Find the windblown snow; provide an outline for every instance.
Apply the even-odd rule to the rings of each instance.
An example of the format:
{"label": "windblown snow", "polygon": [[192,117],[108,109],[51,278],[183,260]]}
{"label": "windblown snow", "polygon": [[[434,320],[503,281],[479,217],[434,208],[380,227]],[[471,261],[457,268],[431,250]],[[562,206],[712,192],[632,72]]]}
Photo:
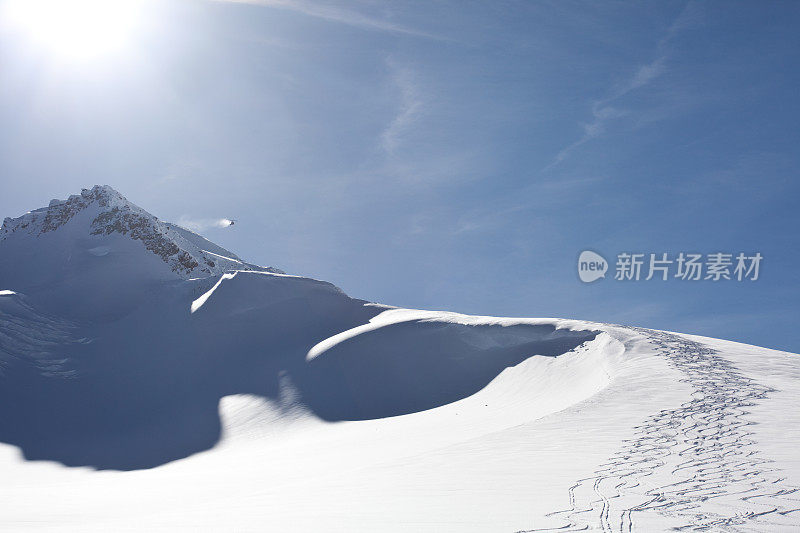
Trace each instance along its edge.
{"label": "windblown snow", "polygon": [[0,245],[0,529],[13,530],[424,531],[668,531],[792,531],[800,528],[800,413],[800,360],[797,355],[714,339],[577,320],[502,318],[397,308],[351,298],[329,283],[254,265],[189,230],[159,220],[105,185],[3,222]]}

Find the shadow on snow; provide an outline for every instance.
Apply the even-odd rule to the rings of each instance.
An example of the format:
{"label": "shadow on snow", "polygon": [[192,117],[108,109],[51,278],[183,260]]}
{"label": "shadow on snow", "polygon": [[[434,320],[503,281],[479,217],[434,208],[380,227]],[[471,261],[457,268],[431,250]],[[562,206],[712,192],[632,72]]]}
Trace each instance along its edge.
{"label": "shadow on snow", "polygon": [[41,312],[36,297],[0,297],[0,441],[20,447],[27,460],[54,460],[66,465],[123,470],[150,468],[205,450],[217,444],[221,433],[218,403],[226,395],[249,393],[277,401],[281,379],[288,378],[299,393],[299,401],[324,420],[364,420],[412,413],[451,403],[479,391],[505,369],[535,355],[558,356],[595,337],[596,333],[563,331],[547,325],[469,326],[449,323],[412,321],[385,326],[343,341],[309,362],[305,357],[310,348],[323,339],[362,324],[384,309],[350,298],[330,284],[305,279],[254,274],[227,280],[194,315],[189,313],[189,302],[209,286],[203,279],[189,291],[183,283],[142,289],[141,302],[126,316],[105,321],[67,320],[64,313]]}

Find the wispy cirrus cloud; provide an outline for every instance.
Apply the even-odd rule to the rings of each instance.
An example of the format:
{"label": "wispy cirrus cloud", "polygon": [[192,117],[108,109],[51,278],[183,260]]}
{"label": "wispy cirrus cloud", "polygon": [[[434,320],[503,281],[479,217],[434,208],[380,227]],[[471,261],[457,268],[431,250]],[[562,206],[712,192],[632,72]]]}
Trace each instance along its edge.
{"label": "wispy cirrus cloud", "polygon": [[328,3],[322,3],[305,0],[210,0],[216,2],[238,4],[246,4],[291,11],[312,17],[372,31],[379,31],[403,34],[437,40],[443,40],[442,37],[411,28],[382,19],[366,15],[351,8]]}
{"label": "wispy cirrus cloud", "polygon": [[381,134],[381,145],[384,151],[390,155],[394,153],[404,136],[421,115],[423,108],[423,102],[414,73],[410,68],[400,67],[390,60],[387,62],[392,71],[392,80],[399,94],[399,103],[397,113]]}
{"label": "wispy cirrus cloud", "polygon": [[632,75],[618,86],[611,90],[607,96],[593,102],[591,106],[592,116],[591,122],[583,124],[583,134],[579,139],[560,150],[552,162],[544,170],[549,170],[562,162],[577,148],[605,133],[609,122],[627,115],[628,111],[613,107],[613,103],[631,93],[649,85],[666,71],[666,63],[668,56],[668,46],[671,40],[682,31],[695,25],[700,18],[700,12],[698,6],[695,2],[689,2],[668,28],[662,38],[658,41],[656,56],[652,61],[636,68]]}
{"label": "wispy cirrus cloud", "polygon": [[606,124],[611,120],[625,116],[629,112],[606,105],[608,100],[600,102],[595,102],[592,106],[593,121],[582,125],[583,131],[583,136],[574,142],[560,150],[553,161],[544,169],[547,170],[557,165],[567,158],[575,149],[588,142],[602,135],[606,130]]}

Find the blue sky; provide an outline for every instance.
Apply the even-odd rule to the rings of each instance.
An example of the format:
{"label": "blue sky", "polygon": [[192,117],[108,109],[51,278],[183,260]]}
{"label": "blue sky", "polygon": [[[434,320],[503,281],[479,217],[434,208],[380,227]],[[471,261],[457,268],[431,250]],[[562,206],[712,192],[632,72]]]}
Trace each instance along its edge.
{"label": "blue sky", "polygon": [[[235,227],[201,232],[251,261],[334,282],[353,296],[401,306],[509,316],[559,316],[639,325],[707,335],[800,352],[798,162],[800,4],[793,2],[350,2],[167,0],[147,3],[125,48],[91,61],[72,60],[34,42],[9,24],[0,23],[0,216],[14,216],[95,184],[107,184],[166,221],[237,218]],[[583,285],[576,275],[576,257],[584,249],[596,250],[613,262],[618,252],[761,252],[765,259],[757,282],[617,282],[610,278]]]}

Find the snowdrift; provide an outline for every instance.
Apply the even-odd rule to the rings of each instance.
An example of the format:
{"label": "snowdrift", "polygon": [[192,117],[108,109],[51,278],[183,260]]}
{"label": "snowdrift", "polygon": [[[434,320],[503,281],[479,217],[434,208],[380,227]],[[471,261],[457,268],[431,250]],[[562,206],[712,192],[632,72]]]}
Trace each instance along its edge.
{"label": "snowdrift", "polygon": [[[191,313],[191,296],[203,291],[211,280],[184,281],[141,296],[135,310],[110,324],[70,321],[39,312],[19,293],[1,298],[0,323],[11,332],[14,324],[25,329],[0,345],[4,369],[0,391],[0,440],[20,446],[27,458],[55,460],[70,465],[120,469],[152,467],[209,448],[219,440],[221,429],[217,405],[227,395],[250,394],[282,404],[285,408],[301,406],[314,416],[328,421],[376,419],[418,412],[455,402],[478,392],[505,370],[535,356],[552,358],[566,354],[597,336],[597,331],[571,330],[553,323],[509,325],[476,321],[460,323],[456,314],[404,316],[401,321],[384,320],[364,333],[354,332],[308,361],[308,355],[315,345],[368,324],[371,318],[397,312],[350,298],[328,283],[297,277],[239,271],[220,279],[215,288],[205,291],[204,304]],[[287,405],[285,384],[291,387],[294,400]]]}

